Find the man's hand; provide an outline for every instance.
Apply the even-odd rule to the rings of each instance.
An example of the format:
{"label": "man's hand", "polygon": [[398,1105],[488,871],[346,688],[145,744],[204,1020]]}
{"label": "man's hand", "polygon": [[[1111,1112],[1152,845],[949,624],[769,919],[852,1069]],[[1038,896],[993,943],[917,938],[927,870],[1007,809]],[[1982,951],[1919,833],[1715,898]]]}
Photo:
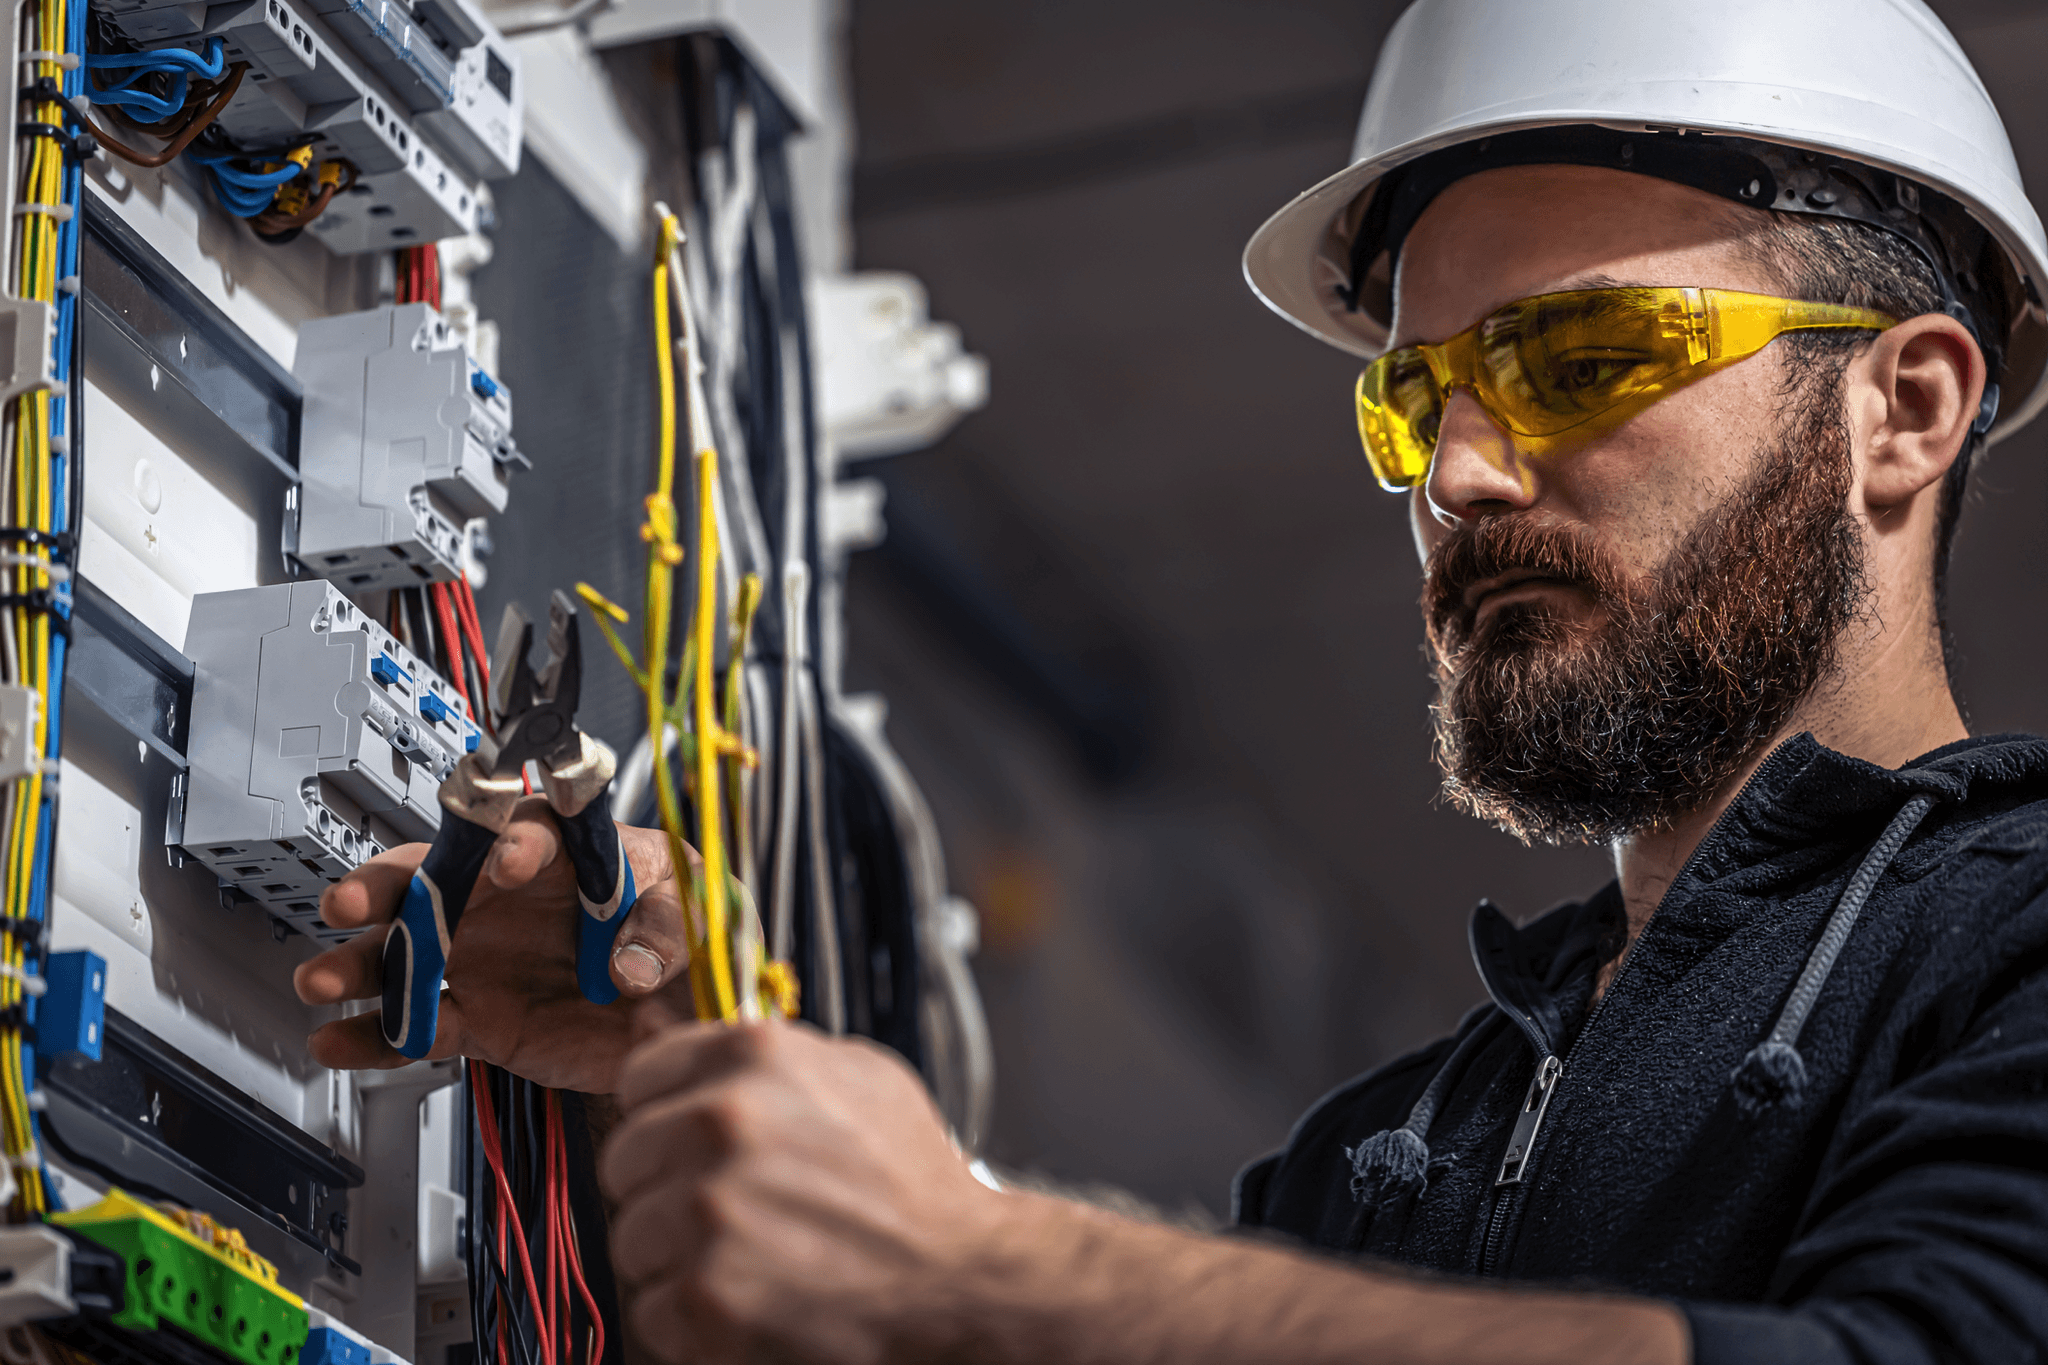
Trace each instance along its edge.
{"label": "man's hand", "polygon": [[[584,1000],[574,976],[579,907],[574,878],[549,806],[538,796],[522,803],[492,851],[453,936],[432,1059],[459,1054],[500,1066],[546,1086],[596,1093],[610,1092],[632,1041],[632,1011],[639,998],[675,993],[687,1012],[687,942],[681,888],[672,869],[667,839],[658,831],[620,827],[639,897],[615,943],[610,971],[624,998],[606,1007]],[[302,1001],[318,1005],[379,998],[383,939],[428,845],[412,844],[381,854],[328,888],[321,899],[321,919],[336,928],[368,927],[357,937],[300,965],[293,980]],[[316,1062],[336,1068],[388,1068],[408,1062],[384,1041],[375,1011],[326,1024],[312,1035],[308,1046]]]}
{"label": "man's hand", "polygon": [[601,1153],[599,1175],[617,1210],[613,1219],[613,1268],[637,1290],[629,1308],[632,1333],[646,1350],[666,1362],[918,1360],[945,1352],[950,1285],[962,1264],[985,1253],[1014,1201],[979,1184],[956,1151],[920,1079],[891,1052],[861,1039],[833,1039],[803,1024],[678,1024],[657,1005],[643,1007],[644,1042],[621,1072],[618,1101],[625,1116]]}

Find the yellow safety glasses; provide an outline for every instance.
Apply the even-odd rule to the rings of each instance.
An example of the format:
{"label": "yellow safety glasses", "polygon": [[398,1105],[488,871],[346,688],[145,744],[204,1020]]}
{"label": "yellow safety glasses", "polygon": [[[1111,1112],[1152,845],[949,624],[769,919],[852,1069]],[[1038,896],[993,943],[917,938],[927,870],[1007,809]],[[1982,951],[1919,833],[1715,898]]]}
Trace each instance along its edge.
{"label": "yellow safety glasses", "polygon": [[1625,287],[1551,293],[1508,304],[1446,342],[1408,346],[1377,358],[1361,373],[1356,392],[1360,432],[1368,458],[1381,484],[1392,492],[1412,488],[1427,477],[1445,407],[1452,390],[1466,388],[1493,419],[1522,437],[1555,437],[1599,417],[1623,418],[1693,380],[1755,354],[1785,331],[1827,328],[1885,330],[1898,320],[1873,310],[1709,288]]}

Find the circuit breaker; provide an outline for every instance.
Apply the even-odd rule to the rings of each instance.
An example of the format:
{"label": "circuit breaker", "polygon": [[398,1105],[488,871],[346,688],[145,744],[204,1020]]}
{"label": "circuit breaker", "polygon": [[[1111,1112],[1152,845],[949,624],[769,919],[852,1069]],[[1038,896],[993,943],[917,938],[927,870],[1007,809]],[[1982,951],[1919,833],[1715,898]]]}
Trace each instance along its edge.
{"label": "circuit breaker", "polygon": [[194,665],[187,775],[172,808],[170,841],[283,921],[319,939],[339,937],[318,919],[318,898],[325,886],[374,854],[403,842],[431,839],[440,822],[437,787],[481,737],[464,698],[330,583],[316,580],[196,595],[185,648]]}
{"label": "circuit breaker", "polygon": [[430,304],[411,303],[309,321],[300,330],[295,374],[304,390],[295,554],[310,570],[355,593],[454,579],[463,569],[464,523],[505,508],[511,471],[526,463],[512,439],[511,392],[476,362],[459,335]]}

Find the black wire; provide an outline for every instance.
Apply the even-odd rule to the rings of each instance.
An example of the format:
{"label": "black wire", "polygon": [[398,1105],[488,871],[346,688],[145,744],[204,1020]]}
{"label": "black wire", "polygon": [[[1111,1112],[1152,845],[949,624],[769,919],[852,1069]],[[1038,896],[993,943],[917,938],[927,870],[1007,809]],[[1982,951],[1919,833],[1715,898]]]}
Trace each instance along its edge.
{"label": "black wire", "polygon": [[423,588],[401,589],[403,607],[414,639],[411,647],[416,656],[432,667],[435,657],[435,636],[430,613],[426,610]]}
{"label": "black wire", "polygon": [[110,1185],[158,1202],[180,1205],[184,1202],[155,1187],[135,1179],[131,1173],[118,1172],[106,1165],[83,1154],[66,1141],[52,1122],[50,1112],[44,1111],[39,1116],[39,1135],[64,1163],[99,1177]]}

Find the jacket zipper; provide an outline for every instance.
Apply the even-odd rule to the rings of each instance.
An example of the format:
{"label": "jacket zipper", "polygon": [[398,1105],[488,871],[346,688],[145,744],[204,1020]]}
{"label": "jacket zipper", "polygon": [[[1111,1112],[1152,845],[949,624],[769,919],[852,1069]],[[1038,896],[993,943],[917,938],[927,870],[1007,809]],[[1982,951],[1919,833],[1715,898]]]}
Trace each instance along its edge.
{"label": "jacket zipper", "polygon": [[[1587,1017],[1562,1061],[1544,1049],[1516,1120],[1494,1187],[1494,1200],[1481,1250],[1480,1275],[1488,1277],[1499,1276],[1518,1223],[1523,1197],[1523,1176],[1528,1168],[1549,1107],[1564,1074],[1565,1065],[1590,1032],[1636,957],[1640,935]],[[1666,890],[1650,920],[1663,913],[1670,895],[1684,880],[1720,827],[1720,819],[1694,849]],[[1772,764],[1776,751],[1750,775],[1723,813],[1733,810]]]}

